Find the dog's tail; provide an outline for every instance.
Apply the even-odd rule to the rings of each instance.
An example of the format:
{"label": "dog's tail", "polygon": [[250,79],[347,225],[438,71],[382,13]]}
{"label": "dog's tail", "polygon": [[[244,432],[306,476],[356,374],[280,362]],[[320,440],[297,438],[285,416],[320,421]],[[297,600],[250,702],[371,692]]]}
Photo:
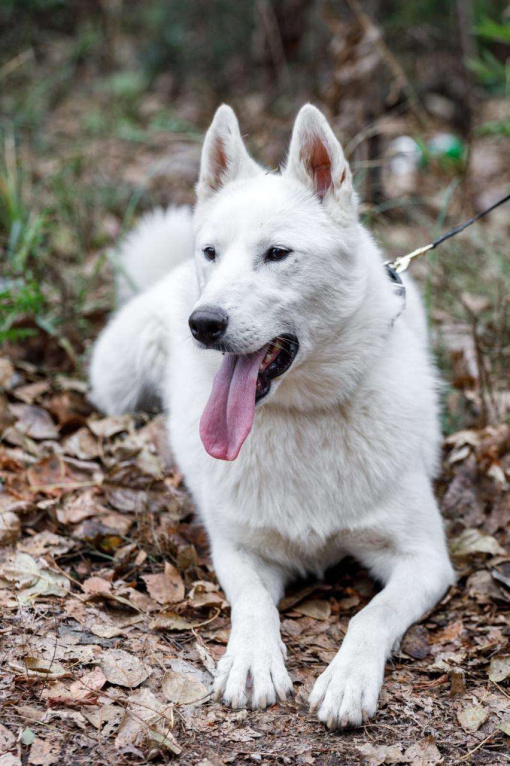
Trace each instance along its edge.
{"label": "dog's tail", "polygon": [[121,306],[133,297],[157,282],[182,261],[192,257],[194,248],[193,222],[192,209],[187,206],[172,206],[167,209],[158,209],[145,215],[126,238],[121,246],[117,261],[117,273],[116,284],[118,305]]}
{"label": "dog's tail", "polygon": [[90,363],[90,398],[98,408],[111,415],[137,409],[149,409],[160,402],[168,356],[168,329],[165,317],[168,305],[168,279],[174,279],[170,273],[181,262],[193,256],[192,210],[188,207],[172,207],[165,211],[161,209],[145,216],[124,241],[119,250],[117,284],[119,310],[110,321],[94,345]]}

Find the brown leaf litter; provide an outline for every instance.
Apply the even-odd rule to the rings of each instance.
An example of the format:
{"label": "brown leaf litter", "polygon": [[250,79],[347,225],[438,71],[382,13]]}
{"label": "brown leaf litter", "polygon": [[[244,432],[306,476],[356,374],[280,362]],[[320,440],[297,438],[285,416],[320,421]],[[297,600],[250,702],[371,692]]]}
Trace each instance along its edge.
{"label": "brown leaf litter", "polygon": [[510,477],[510,441],[508,427],[464,430],[445,441],[444,469],[437,491],[448,524],[452,553],[460,578],[438,607],[410,629],[387,669],[378,716],[361,729],[329,733],[308,713],[306,699],[314,681],[339,648],[350,618],[372,598],[376,588],[363,570],[351,562],[341,563],[323,584],[312,580],[295,586],[281,603],[282,630],[296,694],[289,702],[263,711],[233,711],[211,700],[214,666],[225,650],[230,623],[228,605],[214,577],[204,533],[194,519],[190,499],[167,453],[163,419],[143,416],[98,417],[87,404],[82,383],[48,379],[2,359],[0,373],[4,392],[0,398],[0,602],[3,618],[0,634],[0,766],[28,764],[129,764],[178,762],[183,765],[272,764],[350,765],[409,764],[419,766],[465,763],[488,766],[507,763],[510,731],[510,560],[509,551]]}

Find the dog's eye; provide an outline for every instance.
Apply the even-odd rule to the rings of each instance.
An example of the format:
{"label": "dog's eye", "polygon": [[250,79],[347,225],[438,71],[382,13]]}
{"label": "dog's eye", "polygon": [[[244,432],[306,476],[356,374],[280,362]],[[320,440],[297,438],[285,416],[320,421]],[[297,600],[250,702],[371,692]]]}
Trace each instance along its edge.
{"label": "dog's eye", "polygon": [[280,261],[287,257],[291,251],[287,249],[280,247],[275,246],[268,249],[265,257],[266,261]]}
{"label": "dog's eye", "polygon": [[203,248],[204,257],[205,255],[206,260],[211,261],[215,260],[216,256],[216,252],[214,247],[210,246]]}

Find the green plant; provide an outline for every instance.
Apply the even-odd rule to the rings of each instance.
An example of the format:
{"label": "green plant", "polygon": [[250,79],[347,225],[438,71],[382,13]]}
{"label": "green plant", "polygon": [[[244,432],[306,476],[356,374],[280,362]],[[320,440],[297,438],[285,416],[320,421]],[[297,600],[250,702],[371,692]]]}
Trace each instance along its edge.
{"label": "green plant", "polygon": [[[474,29],[477,36],[480,53],[478,57],[467,62],[468,68],[472,71],[483,86],[496,93],[503,93],[508,92],[510,81],[510,24],[506,22],[499,22],[483,14]],[[501,53],[498,58],[493,51],[496,44],[501,48],[501,46],[508,46],[506,61],[501,59]]]}

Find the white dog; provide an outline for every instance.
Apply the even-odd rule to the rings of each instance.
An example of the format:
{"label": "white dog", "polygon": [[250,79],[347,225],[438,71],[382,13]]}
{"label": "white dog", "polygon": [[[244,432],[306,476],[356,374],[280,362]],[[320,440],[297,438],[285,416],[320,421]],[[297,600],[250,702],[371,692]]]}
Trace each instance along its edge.
{"label": "white dog", "polygon": [[308,104],[296,118],[287,163],[281,174],[265,171],[247,155],[233,110],[221,105],[205,138],[194,217],[188,209],[172,209],[146,217],[124,245],[122,298],[134,295],[134,284],[143,291],[123,306],[96,342],[91,365],[92,400],[108,414],[139,408],[156,394],[168,413],[170,444],[209,533],[215,570],[232,606],[232,629],[226,653],[218,664],[215,695],[236,708],[247,705],[263,708],[288,695],[293,687],[285,666],[277,606],[288,581],[310,572],[320,577],[329,566],[352,554],[385,586],[351,621],[339,653],[313,686],[310,706],[329,727],[357,725],[375,713],[387,658],[410,625],[436,604],[453,580],[442,523],[430,482],[438,466],[439,435],[436,373],[428,352],[424,312],[414,286],[406,280],[407,304],[402,314],[402,298],[389,276],[377,247],[359,221],[349,165],[324,116]]}

